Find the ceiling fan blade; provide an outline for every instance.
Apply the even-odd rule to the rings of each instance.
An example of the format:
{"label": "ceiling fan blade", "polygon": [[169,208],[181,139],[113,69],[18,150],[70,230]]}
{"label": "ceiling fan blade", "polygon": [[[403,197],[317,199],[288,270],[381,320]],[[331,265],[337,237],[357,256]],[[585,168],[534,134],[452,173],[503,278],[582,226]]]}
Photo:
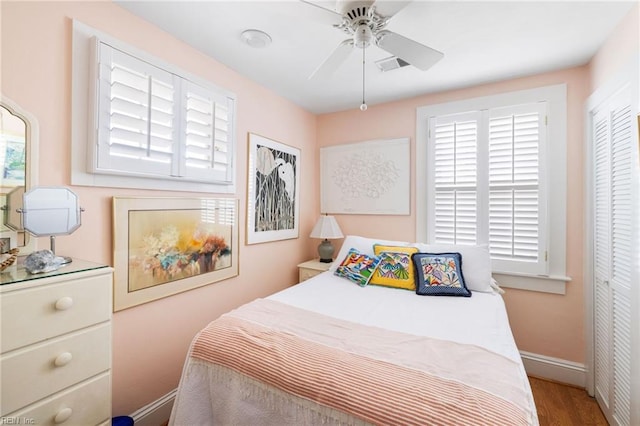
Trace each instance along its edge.
{"label": "ceiling fan blade", "polygon": [[384,17],[389,18],[396,14],[410,3],[413,1],[409,0],[388,1],[381,0],[377,0],[374,4],[376,12],[380,15]]}
{"label": "ceiling fan blade", "polygon": [[324,7],[320,5],[310,1],[306,0],[299,0],[305,4],[313,7],[313,9],[309,9],[316,11],[315,15],[317,18],[317,20],[323,20],[323,22],[333,25],[340,24],[344,18],[341,14],[333,10]]}
{"label": "ceiling fan blade", "polygon": [[347,39],[340,43],[336,49],[325,60],[311,75],[308,79],[321,79],[326,78],[333,74],[342,63],[344,62],[351,52],[353,48],[353,39]]}
{"label": "ceiling fan blade", "polygon": [[377,34],[377,46],[423,71],[425,71],[431,67],[444,57],[443,53],[393,32],[384,30]]}

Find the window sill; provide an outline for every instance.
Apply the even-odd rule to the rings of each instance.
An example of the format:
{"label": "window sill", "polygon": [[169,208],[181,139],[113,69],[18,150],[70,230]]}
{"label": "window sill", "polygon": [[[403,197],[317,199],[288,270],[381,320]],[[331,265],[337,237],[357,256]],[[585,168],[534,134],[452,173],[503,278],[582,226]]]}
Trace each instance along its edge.
{"label": "window sill", "polygon": [[507,273],[496,273],[492,274],[500,287],[509,288],[564,295],[566,292],[566,283],[571,281],[571,277],[555,275],[545,276],[527,274]]}

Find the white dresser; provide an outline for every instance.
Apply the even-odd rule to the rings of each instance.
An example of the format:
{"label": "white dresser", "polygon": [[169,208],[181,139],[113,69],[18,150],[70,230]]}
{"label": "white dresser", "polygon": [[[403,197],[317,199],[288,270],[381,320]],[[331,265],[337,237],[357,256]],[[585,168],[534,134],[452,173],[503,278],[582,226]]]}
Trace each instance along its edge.
{"label": "white dresser", "polygon": [[0,360],[1,391],[0,396],[0,424],[41,425],[111,425],[111,323],[112,301],[112,268],[102,265],[75,259],[70,263],[51,273],[30,275],[18,265],[0,272],[0,305],[1,309]]}

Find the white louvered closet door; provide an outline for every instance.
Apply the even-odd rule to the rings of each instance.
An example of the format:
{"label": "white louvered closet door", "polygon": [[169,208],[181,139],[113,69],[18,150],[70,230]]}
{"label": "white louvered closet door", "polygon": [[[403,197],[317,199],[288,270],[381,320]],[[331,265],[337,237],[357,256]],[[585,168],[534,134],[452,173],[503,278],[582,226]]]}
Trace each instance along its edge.
{"label": "white louvered closet door", "polygon": [[640,380],[637,370],[640,366],[640,353],[633,341],[632,334],[638,325],[633,323],[633,310],[639,308],[632,298],[632,287],[638,285],[634,252],[634,195],[638,152],[629,91],[622,91],[596,109],[592,116],[593,166],[594,268],[595,394],[610,424],[615,425],[631,425],[640,420],[636,418],[632,404],[634,378]]}

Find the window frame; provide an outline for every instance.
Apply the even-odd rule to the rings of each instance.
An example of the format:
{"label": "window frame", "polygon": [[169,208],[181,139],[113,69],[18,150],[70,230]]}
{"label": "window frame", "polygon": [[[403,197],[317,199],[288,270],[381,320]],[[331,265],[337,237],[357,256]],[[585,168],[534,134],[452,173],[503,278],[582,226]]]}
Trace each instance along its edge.
{"label": "window frame", "polygon": [[[209,81],[190,73],[137,48],[99,31],[77,20],[73,20],[72,95],[72,136],[71,183],[75,185],[164,190],[234,194],[236,189],[236,168],[238,144],[236,134],[236,118],[237,98],[235,94],[219,87]],[[229,138],[232,142],[227,180],[214,181],[207,179],[188,177],[145,175],[133,172],[119,171],[105,173],[94,168],[98,150],[97,85],[93,84],[97,79],[97,41],[102,42],[135,58],[182,78],[181,86],[191,83],[211,91],[213,97],[230,99]],[[182,106],[178,105],[179,111],[175,118],[182,125]],[[179,134],[175,134],[174,139],[178,138],[178,143],[182,143],[185,139]]]}
{"label": "window frame", "polygon": [[[567,93],[566,84],[543,87],[418,107],[416,111],[416,240],[429,242],[430,201],[435,191],[432,185],[432,169],[429,165],[429,117],[453,115],[466,112],[481,111],[488,116],[488,110],[525,104],[547,102],[547,113],[546,164],[539,166],[547,184],[547,209],[546,246],[548,266],[546,272],[539,273],[511,270],[498,270],[499,265],[492,261],[493,273],[501,286],[561,294],[565,293],[565,283],[571,280],[566,275],[566,147]],[[488,193],[478,192],[478,203],[488,203]],[[488,152],[479,152],[479,161],[488,157]],[[479,139],[488,137],[485,130],[480,129]],[[478,149],[485,150],[484,142],[479,142]],[[489,225],[479,224],[480,227]]]}

